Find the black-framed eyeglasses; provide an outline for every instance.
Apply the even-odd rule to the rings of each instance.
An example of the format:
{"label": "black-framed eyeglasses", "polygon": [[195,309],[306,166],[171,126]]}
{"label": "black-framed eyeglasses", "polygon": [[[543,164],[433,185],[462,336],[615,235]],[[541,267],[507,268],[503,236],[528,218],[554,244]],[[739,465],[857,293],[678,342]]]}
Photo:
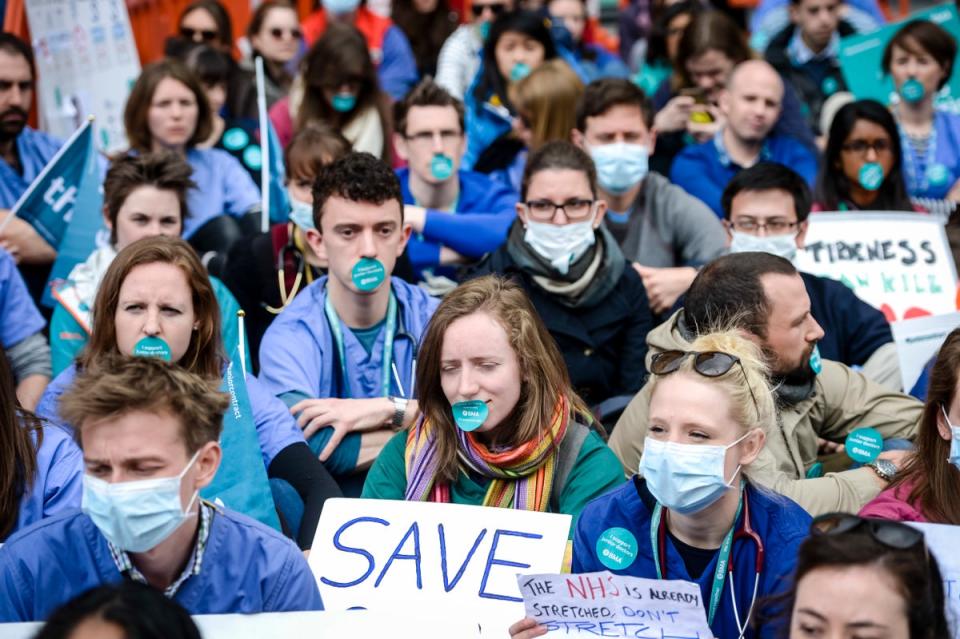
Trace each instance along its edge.
{"label": "black-framed eyeglasses", "polygon": [[495,17],[506,11],[506,3],[493,3],[491,4],[472,4],[471,11],[475,18],[481,17],[485,9],[489,9]]}
{"label": "black-framed eyeglasses", "polygon": [[275,39],[279,40],[283,38],[285,34],[289,34],[293,40],[299,40],[303,34],[301,30],[297,28],[289,29],[284,29],[277,27],[269,29],[270,35]]}
{"label": "black-framed eyeglasses", "polygon": [[196,41],[198,38],[204,42],[209,43],[214,41],[217,39],[218,35],[217,31],[204,29],[194,29],[187,27],[181,27],[179,32],[182,37],[189,40]]}
{"label": "black-framed eyeglasses", "polygon": [[919,545],[925,545],[923,532],[917,529],[902,523],[889,520],[869,519],[846,513],[831,513],[816,517],[811,524],[810,530],[813,535],[838,535],[862,531],[866,532],[876,541],[890,548],[901,550],[908,550]]}
{"label": "black-framed eyeglasses", "polygon": [[524,203],[532,218],[542,221],[550,221],[555,215],[557,210],[562,210],[567,218],[571,220],[583,220],[591,215],[596,200],[579,198],[572,198],[562,203],[556,203],[547,199],[532,200]]}
{"label": "black-framed eyeglasses", "polygon": [[724,375],[730,371],[734,365],[739,365],[749,392],[754,403],[758,418],[760,419],[759,406],[740,358],[725,352],[715,351],[706,351],[702,352],[692,351],[669,350],[655,354],[651,361],[650,372],[657,375],[663,376],[677,371],[689,355],[694,357],[694,369],[698,374],[710,378],[715,378]]}
{"label": "black-framed eyeglasses", "polygon": [[745,218],[736,220],[730,223],[734,230],[743,232],[752,233],[763,231],[775,235],[783,234],[797,227],[800,222],[790,222],[786,220],[774,218],[761,222],[751,218]]}
{"label": "black-framed eyeglasses", "polygon": [[892,143],[887,139],[880,138],[872,141],[862,140],[855,140],[845,143],[841,147],[843,151],[857,154],[863,156],[872,148],[877,155],[892,151]]}

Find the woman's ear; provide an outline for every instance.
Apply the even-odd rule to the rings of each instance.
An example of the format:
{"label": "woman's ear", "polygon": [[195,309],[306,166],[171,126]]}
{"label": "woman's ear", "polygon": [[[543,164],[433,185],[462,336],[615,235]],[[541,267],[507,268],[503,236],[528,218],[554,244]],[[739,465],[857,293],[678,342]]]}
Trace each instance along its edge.
{"label": "woman's ear", "polygon": [[740,444],[743,454],[741,455],[740,464],[744,466],[751,464],[758,457],[764,446],[766,434],[760,427],[752,430]]}

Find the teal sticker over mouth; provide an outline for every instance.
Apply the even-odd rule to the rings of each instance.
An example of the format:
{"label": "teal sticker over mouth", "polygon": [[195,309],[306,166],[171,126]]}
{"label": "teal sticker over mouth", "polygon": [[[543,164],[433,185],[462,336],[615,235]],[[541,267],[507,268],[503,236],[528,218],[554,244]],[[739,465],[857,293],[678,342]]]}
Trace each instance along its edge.
{"label": "teal sticker over mouth", "polygon": [[431,173],[434,178],[441,181],[450,178],[453,173],[453,159],[445,154],[439,153],[432,158],[430,166]]}
{"label": "teal sticker over mouth", "polygon": [[613,527],[604,531],[599,538],[596,545],[596,551],[597,557],[602,564],[612,570],[622,570],[628,568],[635,560],[637,556],[638,546],[636,538],[629,530],[621,527]]}
{"label": "teal sticker over mouth", "polygon": [[874,162],[868,162],[861,166],[858,173],[858,179],[861,186],[868,191],[876,191],[881,185],[884,178],[882,166],[878,163]]}
{"label": "teal sticker over mouth", "polygon": [[481,426],[486,420],[489,414],[489,409],[486,403],[480,400],[459,401],[452,405],[452,412],[456,425],[462,430],[466,432],[472,432]]}
{"label": "teal sticker over mouth", "polygon": [[809,364],[812,371],[816,374],[820,374],[822,367],[822,360],[820,355],[818,346],[815,346],[810,356],[809,360]]}
{"label": "teal sticker over mouth", "polygon": [[862,463],[870,463],[877,459],[883,448],[883,439],[881,434],[874,428],[865,427],[854,430],[847,437],[845,441],[845,449],[848,456],[855,461]]}
{"label": "teal sticker over mouth", "polygon": [[368,292],[376,290],[385,280],[385,269],[382,263],[378,260],[371,258],[361,258],[353,268],[351,274],[354,285],[361,291]]}
{"label": "teal sticker over mouth", "polygon": [[158,357],[169,363],[172,359],[171,351],[167,343],[162,339],[158,337],[148,336],[138,341],[135,345],[133,351],[133,356],[148,357]]}
{"label": "teal sticker over mouth", "polygon": [[915,103],[920,101],[924,98],[925,92],[924,86],[916,78],[908,78],[900,88],[900,94],[902,98],[908,102]]}
{"label": "teal sticker over mouth", "polygon": [[341,113],[345,113],[351,111],[355,107],[358,97],[350,93],[339,93],[334,95],[331,101],[332,108]]}
{"label": "teal sticker over mouth", "polygon": [[531,73],[532,69],[527,63],[519,62],[513,65],[510,72],[510,82],[516,82],[522,80]]}

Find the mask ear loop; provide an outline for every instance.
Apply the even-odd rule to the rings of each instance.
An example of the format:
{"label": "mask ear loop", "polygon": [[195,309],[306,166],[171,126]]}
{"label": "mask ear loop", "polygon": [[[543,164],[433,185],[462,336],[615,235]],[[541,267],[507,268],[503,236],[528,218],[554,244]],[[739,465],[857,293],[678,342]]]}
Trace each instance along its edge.
{"label": "mask ear loop", "polygon": [[[199,495],[199,488],[193,492],[193,494],[186,507],[182,508],[181,514],[186,517],[195,516],[195,513],[190,512]],[[178,479],[181,484],[184,476],[198,459],[201,451],[198,449],[184,468],[178,475]]]}

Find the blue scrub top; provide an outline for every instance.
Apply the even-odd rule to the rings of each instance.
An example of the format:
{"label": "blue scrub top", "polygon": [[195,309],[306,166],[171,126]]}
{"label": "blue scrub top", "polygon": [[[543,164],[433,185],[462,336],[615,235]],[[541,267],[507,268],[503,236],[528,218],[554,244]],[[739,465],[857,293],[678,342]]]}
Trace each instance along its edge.
{"label": "blue scrub top", "polygon": [[[279,452],[292,444],[305,442],[302,432],[282,401],[273,396],[256,377],[248,373],[246,377],[247,389],[263,461],[266,469]],[[36,414],[63,428],[67,432],[72,434],[75,429],[73,425],[65,423],[59,416],[59,403],[61,395],[71,387],[77,374],[75,362],[54,378],[45,390],[37,407]]]}
{"label": "blue scrub top", "polygon": [[[651,514],[656,501],[646,487],[645,480],[635,476],[632,480],[615,490],[590,502],[581,513],[574,535],[572,573],[581,573],[608,570],[617,574],[653,579],[657,578],[651,541]],[[811,518],[800,506],[785,497],[748,485],[745,495],[749,505],[751,525],[763,542],[765,554],[757,595],[758,603],[766,596],[782,593],[789,587],[800,543],[808,534]],[[756,570],[756,544],[749,538],[734,539],[731,554],[738,613],[746,616],[753,593]],[[680,555],[668,535],[666,545],[665,578],[695,582],[700,585],[706,608],[709,604],[717,557],[712,560],[698,580],[691,578]],[[734,617],[729,582],[727,582],[711,628],[715,637],[738,637],[740,633]],[[626,542],[635,555],[633,560],[621,568],[603,563],[600,557],[604,549],[614,547],[603,543],[604,537],[612,534]],[[767,625],[763,637],[772,637],[775,629]],[[746,639],[752,639],[756,634],[751,628],[745,635]],[[629,535],[610,530],[615,528],[625,529]],[[736,525],[740,530],[743,520],[742,513]]]}
{"label": "blue scrub top", "polygon": [[[0,249],[0,341],[5,349],[9,349],[28,337],[42,330],[45,326],[45,321],[33,302],[25,283],[12,257],[4,250]],[[7,166],[1,161],[0,166]]]}
{"label": "blue scrub top", "polygon": [[[213,517],[200,573],[187,578],[173,598],[192,615],[323,610],[316,582],[304,557],[294,543],[277,532],[245,516],[218,507]],[[0,622],[43,621],[58,607],[90,588],[120,581],[124,578],[113,560],[106,540],[89,518],[80,511],[72,511],[40,522],[13,535],[0,550]]]}
{"label": "blue scrub top", "polygon": [[26,126],[16,140],[16,143],[21,165],[23,169],[22,175],[13,170],[4,160],[0,159],[0,208],[11,209],[21,196],[63,144],[63,142],[46,134]]}
{"label": "blue scrub top", "polygon": [[913,146],[901,130],[901,140],[903,159],[904,178],[909,196],[937,199],[944,199],[950,190],[960,177],[960,114],[949,113],[938,109],[934,115],[933,127],[934,141],[933,157],[921,157],[916,154]]}
{"label": "blue scrub top", "polygon": [[[43,437],[40,447],[37,451],[37,469],[31,485],[27,487],[27,493],[21,498],[17,522],[12,532],[15,532],[47,517],[80,507],[81,503],[83,465],[82,454],[68,432],[57,426],[46,424],[42,427]],[[37,430],[31,430],[34,446],[36,446]]]}
{"label": "blue scrub top", "polygon": [[188,239],[204,224],[212,218],[222,215],[239,217],[258,206],[261,201],[260,191],[248,173],[236,158],[225,151],[218,149],[202,149],[192,148],[187,151],[187,160],[193,169],[192,179],[198,186],[189,190],[187,198],[188,212],[182,235],[184,239]]}

